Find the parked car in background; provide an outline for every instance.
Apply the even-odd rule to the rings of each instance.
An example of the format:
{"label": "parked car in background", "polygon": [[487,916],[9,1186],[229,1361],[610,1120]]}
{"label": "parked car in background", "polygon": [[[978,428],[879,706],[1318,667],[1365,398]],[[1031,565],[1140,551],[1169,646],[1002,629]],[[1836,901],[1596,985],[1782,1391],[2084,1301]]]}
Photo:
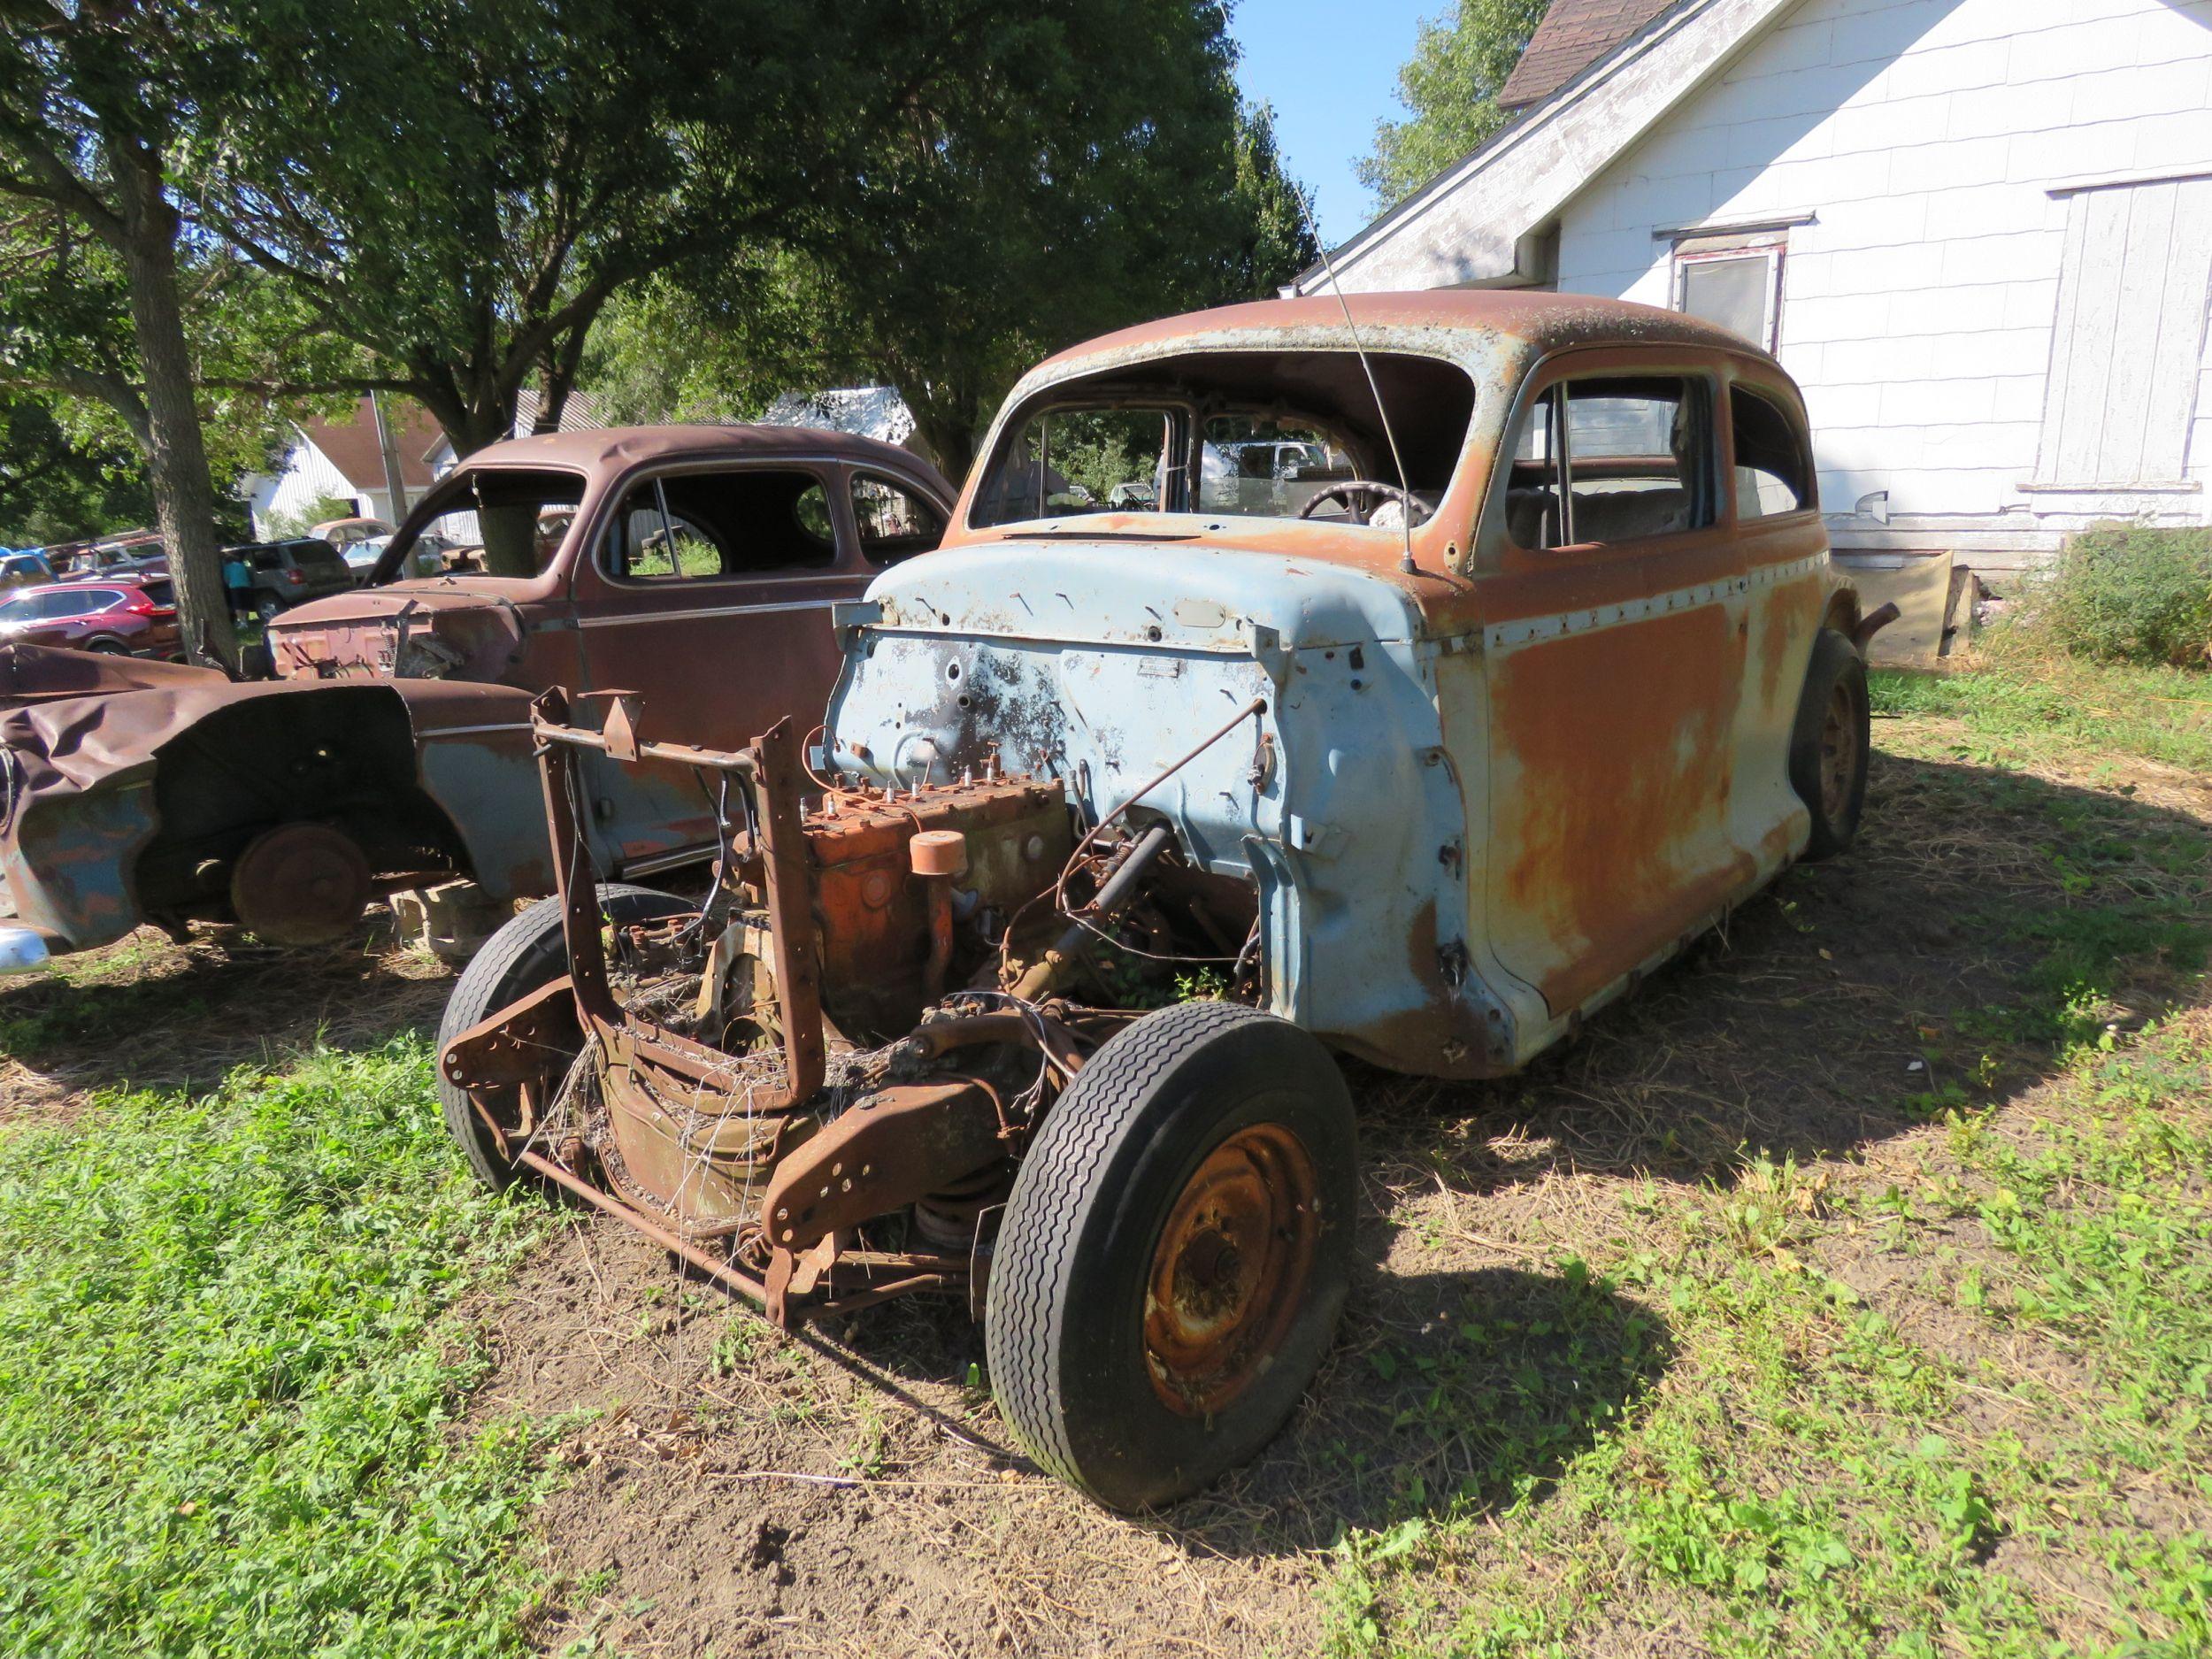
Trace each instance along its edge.
{"label": "parked car in background", "polygon": [[243,557],[253,572],[254,610],[265,623],[286,611],[312,599],[345,591],[356,585],[356,579],[338,549],[326,541],[311,537],[280,541],[242,545],[223,549],[226,559],[234,554]]}
{"label": "parked car in background", "polygon": [[365,541],[388,539],[394,534],[396,526],[381,518],[368,517],[350,517],[320,522],[310,527],[308,536],[325,541],[342,549]]}
{"label": "parked car in background", "polygon": [[176,658],[182,656],[182,641],[171,583],[165,576],[125,576],[52,584],[19,591],[0,604],[0,642],[76,649],[109,655]]}
{"label": "parked car in background", "polygon": [[169,572],[168,558],[159,542],[139,547],[108,550],[96,550],[98,561],[87,575],[104,580],[121,576],[166,576]]}
{"label": "parked car in background", "polygon": [[[0,819],[0,862],[22,924],[49,952],[95,948],[150,920],[180,934],[190,920],[241,923],[271,942],[307,944],[342,937],[376,895],[473,882],[465,907],[488,913],[553,886],[530,724],[532,701],[551,687],[621,688],[642,696],[657,732],[686,742],[726,748],[787,716],[802,726],[818,721],[840,658],[828,613],[891,565],[936,546],[955,493],[935,471],[904,450],[860,438],[803,428],[667,426],[555,434],[494,444],[467,457],[411,511],[365,588],[349,586],[339,552],[319,540],[256,549],[339,572],[335,594],[276,616],[266,634],[276,680],[237,684],[216,671],[0,646],[0,733],[12,784]],[[602,870],[626,879],[703,861],[718,846],[718,809],[686,764],[643,768],[586,762],[590,832]],[[497,575],[460,568],[410,575],[419,543],[484,547]]]}
{"label": "parked car in background", "polygon": [[24,550],[0,555],[0,589],[12,589],[27,586],[50,584],[57,578],[52,565],[43,553],[36,550]]}
{"label": "parked car in background", "polygon": [[[462,549],[448,539],[431,533],[415,537],[411,543],[406,570],[399,574],[408,577],[442,575]],[[340,550],[357,586],[367,586],[393,536],[388,534],[353,541],[343,546]]]}

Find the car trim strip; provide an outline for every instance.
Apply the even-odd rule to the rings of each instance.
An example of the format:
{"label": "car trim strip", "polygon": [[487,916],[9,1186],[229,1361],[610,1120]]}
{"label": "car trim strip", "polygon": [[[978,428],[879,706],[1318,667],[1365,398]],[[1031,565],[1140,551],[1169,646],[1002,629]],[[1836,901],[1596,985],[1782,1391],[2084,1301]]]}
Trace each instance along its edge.
{"label": "car trim strip", "polygon": [[583,618],[580,626],[586,630],[641,624],[687,621],[717,618],[828,609],[838,601],[827,598],[740,606],[645,611],[628,615]]}
{"label": "car trim strip", "polygon": [[1700,608],[1809,573],[1827,563],[1825,552],[1786,563],[1755,567],[1744,576],[1648,595],[1644,598],[1545,616],[1525,617],[1490,626],[1485,632],[1486,644],[1496,650],[1640,622],[1656,616]]}

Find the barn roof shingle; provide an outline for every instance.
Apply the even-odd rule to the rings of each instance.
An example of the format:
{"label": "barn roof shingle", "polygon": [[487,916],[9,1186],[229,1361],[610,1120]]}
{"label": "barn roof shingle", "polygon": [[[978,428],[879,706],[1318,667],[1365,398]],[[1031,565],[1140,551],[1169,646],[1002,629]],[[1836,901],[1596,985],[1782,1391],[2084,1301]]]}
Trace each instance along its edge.
{"label": "barn roof shingle", "polygon": [[1554,0],[1510,76],[1498,92],[1497,102],[1502,108],[1518,109],[1544,100],[1670,9],[1677,0]]}

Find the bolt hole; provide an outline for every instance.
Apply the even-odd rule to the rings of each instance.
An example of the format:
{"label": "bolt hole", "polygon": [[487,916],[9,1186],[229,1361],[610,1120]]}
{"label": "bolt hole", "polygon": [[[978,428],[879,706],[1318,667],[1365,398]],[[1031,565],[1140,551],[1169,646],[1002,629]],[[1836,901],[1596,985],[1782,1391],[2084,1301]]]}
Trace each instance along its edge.
{"label": "bolt hole", "polygon": [[946,670],[946,676],[949,681],[957,681],[960,677],[961,671],[959,664],[956,661],[948,664]]}
{"label": "bolt hole", "polygon": [[1156,642],[1163,638],[1163,630],[1156,625],[1150,625],[1146,627],[1146,637],[1148,641]]}

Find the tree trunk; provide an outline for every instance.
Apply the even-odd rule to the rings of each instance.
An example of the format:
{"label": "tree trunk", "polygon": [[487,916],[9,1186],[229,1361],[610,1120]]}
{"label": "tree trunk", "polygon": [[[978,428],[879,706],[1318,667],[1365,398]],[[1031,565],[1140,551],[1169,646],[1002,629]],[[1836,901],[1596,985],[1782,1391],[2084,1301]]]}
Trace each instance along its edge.
{"label": "tree trunk", "polygon": [[157,157],[112,142],[108,146],[124,235],[121,249],[134,335],[144,380],[145,447],[149,477],[187,650],[193,662],[235,669],[239,649],[223,579],[214,522],[214,504],[178,288],[175,250],[180,219],[165,196]]}

